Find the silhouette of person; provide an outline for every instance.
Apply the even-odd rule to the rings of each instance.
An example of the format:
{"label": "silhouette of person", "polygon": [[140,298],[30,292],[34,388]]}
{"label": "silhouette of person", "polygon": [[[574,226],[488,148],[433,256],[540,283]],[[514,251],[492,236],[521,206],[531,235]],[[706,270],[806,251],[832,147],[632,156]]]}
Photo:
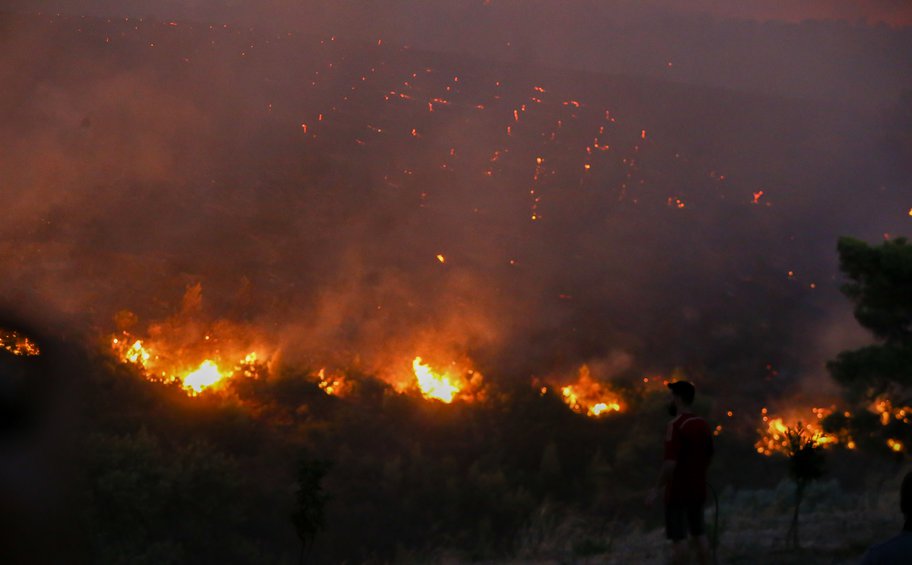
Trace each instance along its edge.
{"label": "silhouette of person", "polygon": [[907,564],[912,563],[912,470],[903,479],[900,492],[900,508],[905,518],[903,530],[896,536],[880,544],[872,546],[865,555],[861,565],[880,565]]}
{"label": "silhouette of person", "polygon": [[688,548],[686,542],[689,533],[700,564],[710,563],[709,545],[705,532],[703,510],[706,498],[706,475],[713,453],[712,431],[706,420],[694,414],[691,409],[696,392],[694,385],[685,380],[667,384],[671,394],[668,410],[673,419],[667,425],[664,447],[664,459],[657,483],[647,496],[646,502],[650,506],[664,489],[664,509],[667,538],[672,542],[672,563],[686,563],[688,559]]}

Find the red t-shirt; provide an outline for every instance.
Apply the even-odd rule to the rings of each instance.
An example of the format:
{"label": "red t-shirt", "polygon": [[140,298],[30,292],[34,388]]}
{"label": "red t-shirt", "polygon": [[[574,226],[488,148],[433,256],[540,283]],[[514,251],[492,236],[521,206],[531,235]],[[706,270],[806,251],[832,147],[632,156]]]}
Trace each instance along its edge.
{"label": "red t-shirt", "polygon": [[704,504],[706,495],[706,473],[713,454],[712,432],[708,423],[702,418],[690,413],[682,413],[668,423],[665,440],[664,460],[677,462],[672,478],[665,491],[665,502],[679,504]]}

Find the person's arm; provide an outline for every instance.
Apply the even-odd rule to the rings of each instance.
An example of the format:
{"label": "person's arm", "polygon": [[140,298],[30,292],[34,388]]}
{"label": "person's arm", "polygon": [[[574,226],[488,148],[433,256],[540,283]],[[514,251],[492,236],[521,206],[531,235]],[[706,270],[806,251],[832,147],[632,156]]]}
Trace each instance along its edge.
{"label": "person's arm", "polygon": [[647,504],[651,505],[667,485],[670,483],[673,476],[676,465],[676,460],[664,460],[658,478],[655,487],[651,490],[647,496]]}
{"label": "person's arm", "polygon": [[667,459],[663,462],[655,488],[656,491],[662,489],[670,483],[672,479],[676,465],[676,461]]}
{"label": "person's arm", "polygon": [[677,462],[679,447],[679,439],[673,427],[673,423],[669,423],[665,443],[664,458],[655,486],[651,489],[647,495],[646,500],[647,505],[651,505],[667,485],[671,482]]}

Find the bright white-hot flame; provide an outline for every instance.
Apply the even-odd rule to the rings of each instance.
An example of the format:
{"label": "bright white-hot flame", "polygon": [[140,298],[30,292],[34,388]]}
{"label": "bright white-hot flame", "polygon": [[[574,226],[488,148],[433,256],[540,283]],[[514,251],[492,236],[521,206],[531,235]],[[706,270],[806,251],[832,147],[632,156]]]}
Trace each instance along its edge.
{"label": "bright white-hot flame", "polygon": [[601,402],[596,404],[589,409],[589,414],[596,416],[612,411],[620,411],[620,404],[616,402],[607,403]]}
{"label": "bright white-hot flame", "polygon": [[128,361],[146,366],[152,355],[144,348],[141,340],[137,340],[126,352],[125,357]]}
{"label": "bright white-hot flame", "polygon": [[431,398],[440,400],[446,403],[451,403],[460,389],[447,374],[440,375],[436,374],[428,365],[422,364],[422,357],[416,357],[413,361],[413,369],[420,391],[425,398]]}
{"label": "bright white-hot flame", "polygon": [[183,386],[197,394],[203,390],[219,382],[225,377],[214,362],[210,360],[204,360],[197,369],[187,375],[183,379]]}

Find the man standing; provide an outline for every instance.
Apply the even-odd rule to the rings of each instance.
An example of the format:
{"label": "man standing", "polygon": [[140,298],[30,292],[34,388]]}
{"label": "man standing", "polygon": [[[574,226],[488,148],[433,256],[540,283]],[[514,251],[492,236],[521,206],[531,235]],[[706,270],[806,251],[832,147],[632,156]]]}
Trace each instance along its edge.
{"label": "man standing", "polygon": [[664,460],[657,484],[647,497],[647,504],[652,504],[662,488],[664,491],[664,506],[667,538],[672,541],[672,562],[678,564],[687,562],[687,540],[688,532],[695,546],[699,564],[704,565],[709,563],[709,545],[705,532],[703,510],[706,497],[706,473],[713,454],[712,431],[707,421],[690,411],[696,394],[694,385],[686,381],[677,381],[667,385],[671,393],[668,411],[673,418],[668,424],[665,437]]}

